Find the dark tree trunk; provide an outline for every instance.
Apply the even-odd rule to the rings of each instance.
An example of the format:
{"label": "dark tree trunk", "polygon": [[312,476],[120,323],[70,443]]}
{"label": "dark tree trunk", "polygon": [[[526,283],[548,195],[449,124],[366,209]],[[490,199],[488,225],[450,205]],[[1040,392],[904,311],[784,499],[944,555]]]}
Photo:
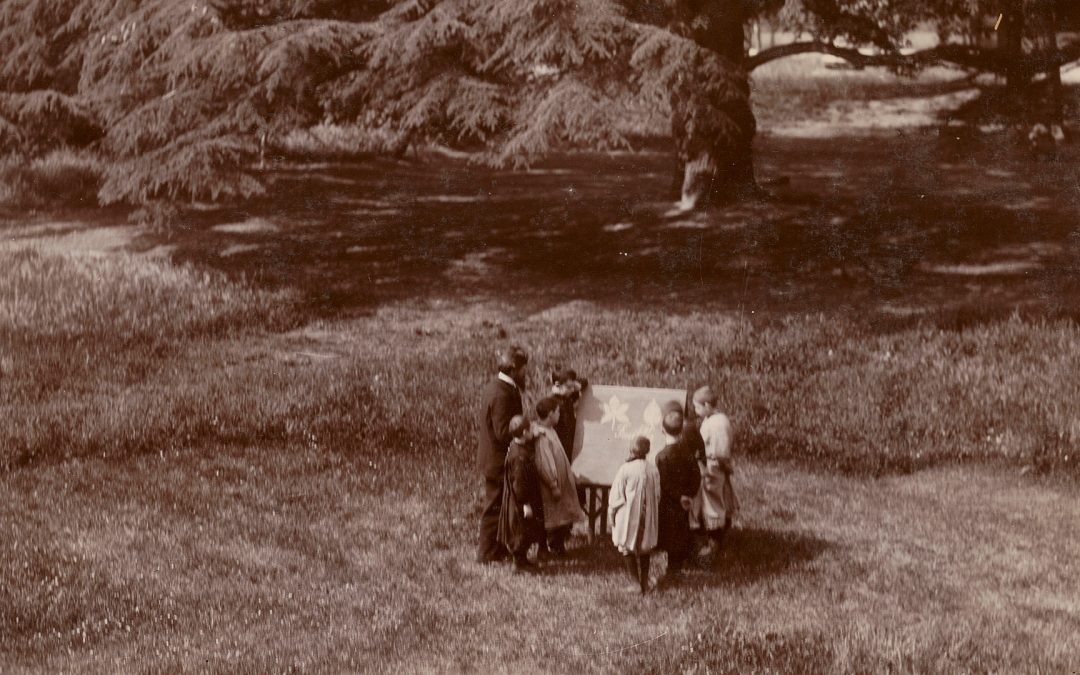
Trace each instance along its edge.
{"label": "dark tree trunk", "polygon": [[720,56],[729,63],[739,91],[723,94],[703,86],[707,83],[690,83],[684,91],[672,93],[672,132],[678,159],[677,173],[681,175],[681,203],[684,208],[700,207],[712,202],[727,201],[755,190],[752,145],[756,124],[749,100],[749,81],[745,66],[745,12],[742,0],[678,0],[673,8],[676,27],[702,47]]}
{"label": "dark tree trunk", "polygon": [[1024,4],[1023,0],[1003,0],[1000,22],[998,27],[997,48],[1001,53],[1005,69],[1007,99],[1011,108],[1010,112],[1020,118],[1027,117],[1028,101],[1028,88],[1031,78],[1031,74],[1023,48],[1025,25]]}
{"label": "dark tree trunk", "polygon": [[1055,0],[1030,0],[1029,4],[1028,31],[1031,36],[1033,45],[1033,56],[1040,69],[1045,69],[1046,78],[1038,93],[1038,105],[1032,106],[1032,121],[1052,127],[1062,125],[1064,116],[1063,93],[1060,71],[1062,59],[1061,52],[1057,42],[1057,32],[1059,25]]}
{"label": "dark tree trunk", "polygon": [[689,0],[684,3],[698,19],[693,35],[696,42],[706,48],[726,58],[736,64],[741,65],[745,57],[745,31],[746,16],[742,0]]}
{"label": "dark tree trunk", "polygon": [[1047,74],[1047,92],[1046,96],[1047,100],[1045,114],[1048,121],[1051,125],[1063,126],[1064,122],[1064,104],[1063,87],[1060,72],[1060,64],[1051,68]]}

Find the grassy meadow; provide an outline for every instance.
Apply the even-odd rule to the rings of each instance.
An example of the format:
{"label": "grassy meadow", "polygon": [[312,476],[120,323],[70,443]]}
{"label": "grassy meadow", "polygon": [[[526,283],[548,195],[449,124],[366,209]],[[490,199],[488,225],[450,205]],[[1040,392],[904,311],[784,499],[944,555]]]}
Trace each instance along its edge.
{"label": "grassy meadow", "polygon": [[[792,179],[770,199],[701,215],[668,216],[667,156],[561,157],[528,173],[510,174],[430,161],[286,164],[275,168],[269,197],[240,208],[196,211],[171,232],[141,230],[119,250],[87,250],[77,237],[93,225],[123,229],[106,214],[14,219],[0,228],[0,673],[474,672],[897,673],[1073,672],[1080,661],[1080,594],[1074,581],[1080,547],[1080,504],[1075,497],[1080,436],[1080,344],[1075,147],[1058,163],[1035,162],[988,143],[964,156],[936,136],[914,131],[900,139],[759,142],[759,171]],[[499,346],[514,341],[531,351],[529,399],[542,395],[544,374],[557,365],[573,365],[593,382],[662,387],[714,384],[736,427],[736,486],[744,510],[713,570],[701,559],[682,581],[642,598],[633,593],[611,546],[574,533],[571,555],[530,578],[473,563],[481,487],[472,467],[477,398]]]}
{"label": "grassy meadow", "polygon": [[[496,304],[398,303],[358,319],[304,321],[293,297],[145,257],[84,257],[22,252],[4,254],[4,450],[0,603],[0,654],[9,672],[340,672],[344,671],[659,672],[1065,672],[1075,661],[1077,592],[1070,581],[1080,518],[1069,475],[1078,432],[1070,415],[1080,400],[1075,378],[1080,342],[1074,322],[1006,319],[962,330],[914,328],[886,336],[819,315],[761,321],[738,315],[619,310],[575,300],[537,312]],[[589,551],[579,532],[572,556],[530,579],[472,563],[479,497],[471,467],[474,399],[490,368],[493,346],[512,338],[533,348],[532,397],[547,365],[584,363],[595,381],[662,386],[715,381],[738,426],[742,517],[716,572],[695,568],[685,581],[642,600],[630,593],[609,545]]]}

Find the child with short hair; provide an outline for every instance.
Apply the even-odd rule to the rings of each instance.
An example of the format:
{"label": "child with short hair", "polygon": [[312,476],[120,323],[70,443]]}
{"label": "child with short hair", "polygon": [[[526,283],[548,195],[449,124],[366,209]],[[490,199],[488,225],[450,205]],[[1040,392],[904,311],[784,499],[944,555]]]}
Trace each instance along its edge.
{"label": "child with short hair", "polygon": [[544,514],[544,524],[547,535],[547,548],[556,555],[565,555],[565,545],[574,524],[586,518],[579,504],[576,484],[568,459],[555,429],[561,415],[559,401],[554,397],[545,397],[536,404],[535,409],[537,420],[533,427],[536,446],[535,452],[536,466],[540,480]]}
{"label": "child with short hair", "polygon": [[537,473],[531,425],[520,415],[516,415],[509,421],[509,432],[512,438],[505,460],[503,499],[501,508],[497,538],[513,555],[515,572],[533,572],[538,566],[527,558],[532,543],[544,544],[544,516],[539,477]]}
{"label": "child with short hair", "polygon": [[693,537],[690,524],[690,513],[695,495],[700,491],[701,479],[699,467],[695,454],[695,445],[687,434],[682,404],[672,401],[664,405],[662,423],[666,445],[656,456],[655,461],[661,484],[661,499],[659,521],[659,545],[667,554],[667,568],[664,582],[675,581],[693,552]]}
{"label": "child with short hair", "polygon": [[733,470],[731,459],[731,450],[733,438],[732,426],[728,417],[717,409],[718,397],[711,387],[704,386],[694,391],[693,402],[695,412],[701,419],[700,432],[704,445],[704,458],[699,462],[701,473],[701,490],[693,506],[692,519],[714,542],[714,550],[717,554],[738,510],[738,502],[731,481]]}
{"label": "child with short hair", "polygon": [[658,511],[660,496],[660,478],[656,467],[645,459],[651,447],[649,439],[639,435],[631,448],[631,457],[618,469],[609,494],[609,521],[613,523],[612,540],[624,558],[627,570],[636,583],[641,594],[645,594],[649,587],[650,554],[657,544],[658,524]]}

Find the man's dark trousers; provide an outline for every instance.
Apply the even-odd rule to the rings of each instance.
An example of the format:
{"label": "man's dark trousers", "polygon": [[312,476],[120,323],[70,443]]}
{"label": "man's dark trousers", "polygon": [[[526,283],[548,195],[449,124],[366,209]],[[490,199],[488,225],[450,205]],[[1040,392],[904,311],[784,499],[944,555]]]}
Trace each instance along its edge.
{"label": "man's dark trousers", "polygon": [[484,480],[484,501],[479,530],[478,560],[483,563],[504,558],[509,554],[497,540],[500,509],[502,505],[505,455],[510,442],[509,423],[514,416],[523,413],[520,393],[515,385],[495,378],[485,387],[478,423],[477,468]]}
{"label": "man's dark trousers", "polygon": [[497,535],[503,495],[504,479],[501,477],[497,479],[485,478],[484,483],[484,509],[482,513],[480,523],[478,561],[487,562],[506,558],[509,554],[505,547],[497,541]]}

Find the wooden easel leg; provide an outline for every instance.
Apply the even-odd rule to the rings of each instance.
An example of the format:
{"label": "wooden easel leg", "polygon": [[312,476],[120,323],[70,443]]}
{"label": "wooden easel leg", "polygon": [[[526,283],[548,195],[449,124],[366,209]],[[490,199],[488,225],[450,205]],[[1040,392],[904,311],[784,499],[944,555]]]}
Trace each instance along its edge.
{"label": "wooden easel leg", "polygon": [[596,515],[594,505],[595,488],[590,486],[585,488],[587,506],[588,524],[588,541],[591,546],[595,540],[595,535],[594,531]]}
{"label": "wooden easel leg", "polygon": [[608,532],[608,523],[607,521],[609,489],[607,488],[600,488],[600,510],[601,528],[600,533],[605,536]]}

